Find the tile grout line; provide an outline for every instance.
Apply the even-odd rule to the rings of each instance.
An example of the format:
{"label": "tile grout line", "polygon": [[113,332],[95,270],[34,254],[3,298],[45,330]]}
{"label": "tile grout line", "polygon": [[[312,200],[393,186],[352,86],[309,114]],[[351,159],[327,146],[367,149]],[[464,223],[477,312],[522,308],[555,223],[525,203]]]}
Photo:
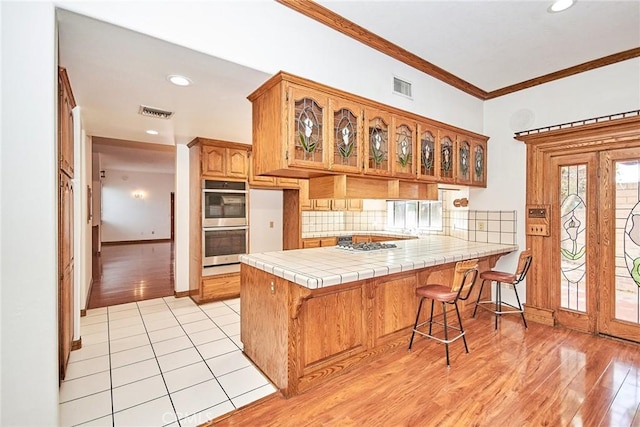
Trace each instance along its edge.
{"label": "tile grout line", "polygon": [[[179,426],[181,425],[180,421],[179,421],[175,405],[171,396],[171,393],[168,387],[158,360],[158,357],[151,341],[144,317],[137,302],[136,303],[136,307],[140,315],[147,337],[157,365],[163,382],[169,399],[174,412],[175,418]],[[171,308],[166,302],[163,297],[161,297],[165,305],[171,310]],[[148,403],[144,402],[140,404]]]}
{"label": "tile grout line", "polygon": [[[210,367],[206,362],[206,360],[189,335],[184,329],[183,325],[173,311],[169,305],[172,314],[185,334],[187,338],[191,343],[198,354],[201,358],[207,368],[211,373],[213,377],[218,384],[232,406],[235,410],[237,408],[226,391]],[[199,305],[195,306],[206,316],[213,321],[207,314]],[[215,325],[230,339],[226,333],[214,322]],[[217,405],[212,406],[203,410],[205,410]],[[190,416],[195,414],[191,414]]]}

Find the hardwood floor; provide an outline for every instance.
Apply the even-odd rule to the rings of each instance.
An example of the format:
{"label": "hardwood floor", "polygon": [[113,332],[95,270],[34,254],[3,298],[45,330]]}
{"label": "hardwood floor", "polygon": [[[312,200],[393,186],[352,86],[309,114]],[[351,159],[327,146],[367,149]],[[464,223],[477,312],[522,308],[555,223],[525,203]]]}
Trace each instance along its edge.
{"label": "hardwood floor", "polygon": [[174,251],[173,242],[163,242],[110,245],[103,245],[99,262],[99,278],[93,282],[88,305],[89,309],[173,295],[174,291]]}
{"label": "hardwood floor", "polygon": [[494,426],[640,426],[640,346],[530,322],[528,331],[524,329],[519,316],[502,316],[498,330],[494,331],[492,314],[487,312],[465,320],[470,353],[466,354],[460,339],[450,346],[451,368],[446,367],[443,345],[424,338],[415,340],[412,353],[403,348],[382,356],[366,366],[359,367],[304,394],[286,400],[278,393],[212,421],[217,426],[250,425],[273,426]]}

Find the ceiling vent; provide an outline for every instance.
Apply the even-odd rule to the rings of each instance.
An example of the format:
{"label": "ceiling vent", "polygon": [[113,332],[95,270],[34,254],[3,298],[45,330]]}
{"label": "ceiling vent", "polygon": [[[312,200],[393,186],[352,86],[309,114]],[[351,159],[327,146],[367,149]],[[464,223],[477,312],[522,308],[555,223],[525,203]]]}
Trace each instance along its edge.
{"label": "ceiling vent", "polygon": [[411,83],[400,79],[396,77],[394,77],[393,82],[394,87],[393,89],[394,93],[409,97],[412,97],[412,90]]}
{"label": "ceiling vent", "polygon": [[147,106],[141,105],[139,110],[139,114],[145,116],[157,118],[162,119],[169,119],[173,116],[173,112]]}

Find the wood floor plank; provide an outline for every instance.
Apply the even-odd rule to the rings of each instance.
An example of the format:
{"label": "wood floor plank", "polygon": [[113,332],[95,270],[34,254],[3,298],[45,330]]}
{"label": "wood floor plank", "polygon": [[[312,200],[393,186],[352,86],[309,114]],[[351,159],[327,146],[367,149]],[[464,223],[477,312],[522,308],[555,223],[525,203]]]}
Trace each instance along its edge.
{"label": "wood floor plank", "polygon": [[[424,338],[416,340],[412,352],[399,348],[300,395],[285,399],[279,395],[260,404],[239,410],[214,421],[219,426],[370,426],[535,426],[539,425],[562,426],[581,420],[584,426],[621,422],[620,426],[638,426],[637,371],[640,367],[640,346],[533,323],[526,330],[517,316],[502,316],[498,330],[494,331],[491,316],[479,316],[475,319],[463,319],[471,352],[467,355],[461,342],[454,342],[450,347],[451,367],[446,368],[443,345]],[[619,413],[627,410],[625,418]],[[623,378],[618,378],[628,368]]]}
{"label": "wood floor plank", "polygon": [[132,244],[110,245],[103,245],[101,255],[97,264],[99,268],[98,278],[93,283],[88,301],[87,308],[95,308],[174,295],[174,251],[173,242],[162,241],[157,243],[151,242]]}

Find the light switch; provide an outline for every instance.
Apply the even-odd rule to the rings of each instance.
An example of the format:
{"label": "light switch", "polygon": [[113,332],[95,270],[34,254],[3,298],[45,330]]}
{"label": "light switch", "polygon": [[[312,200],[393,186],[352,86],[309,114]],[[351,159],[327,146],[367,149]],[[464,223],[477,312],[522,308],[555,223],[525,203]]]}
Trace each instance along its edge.
{"label": "light switch", "polygon": [[269,228],[274,228],[274,223],[275,222],[271,221],[269,223]]}

